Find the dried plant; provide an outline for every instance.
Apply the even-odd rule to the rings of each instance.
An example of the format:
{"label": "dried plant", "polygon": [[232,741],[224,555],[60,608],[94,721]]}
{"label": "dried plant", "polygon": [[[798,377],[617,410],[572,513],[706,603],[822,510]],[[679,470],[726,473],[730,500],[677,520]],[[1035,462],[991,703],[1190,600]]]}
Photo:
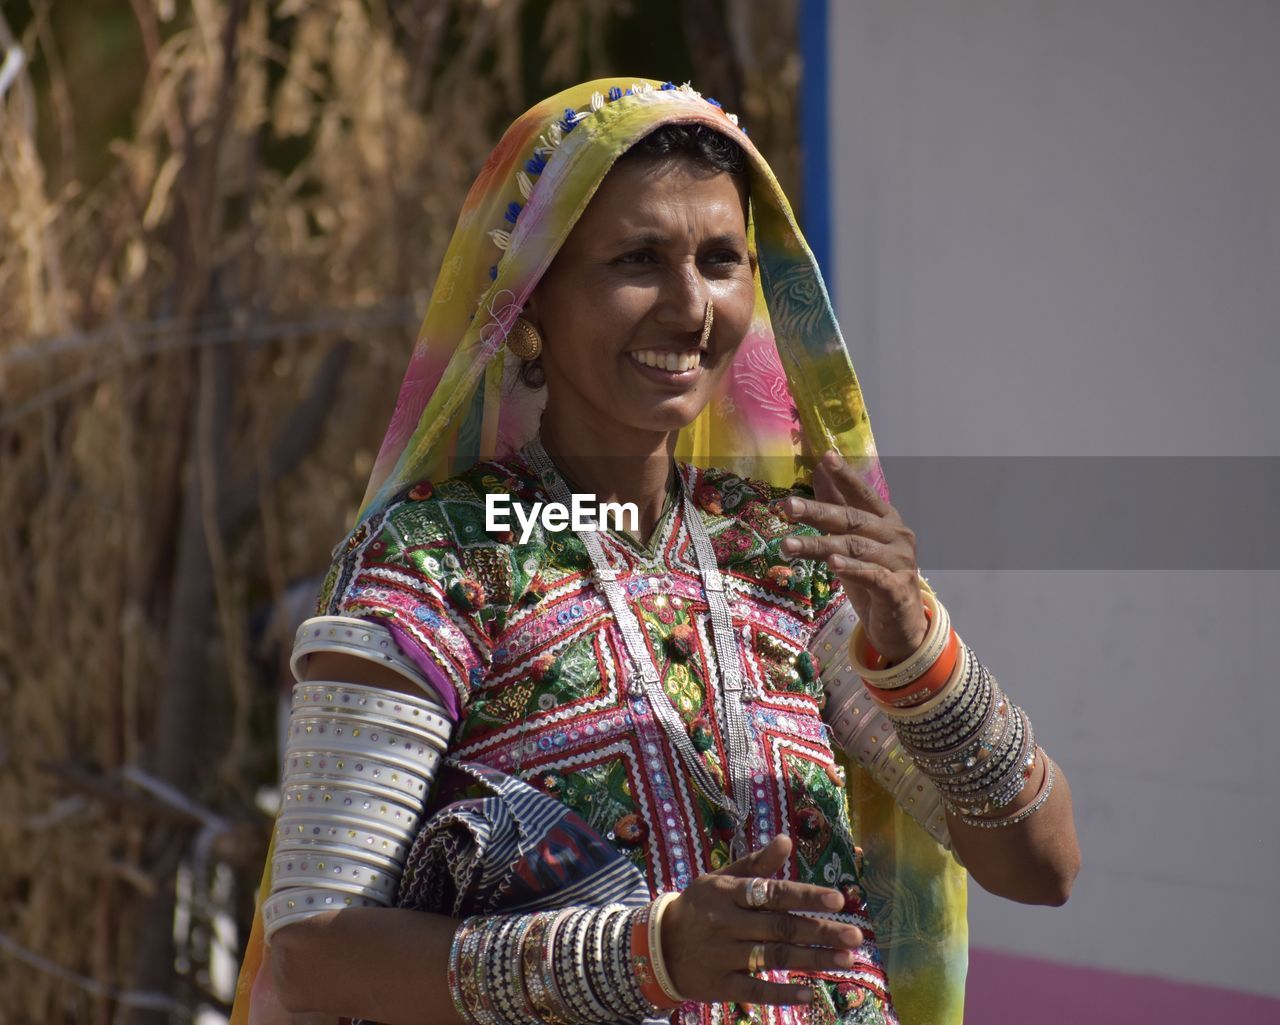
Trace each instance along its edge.
{"label": "dried plant", "polygon": [[[525,80],[544,92],[609,69],[608,25],[636,14],[625,1],[549,0],[537,25],[520,0],[131,0],[146,77],[129,134],[112,144],[109,172],[92,183],[64,173],[77,128],[45,3],[17,39],[0,16],[0,509],[0,998],[0,1024],[190,1019],[198,1008],[225,1009],[271,824],[257,797],[275,784],[276,703],[295,609],[290,587],[321,572],[354,513],[433,277],[467,187],[505,124],[526,105]],[[719,92],[738,107],[786,181],[794,178],[794,68],[789,7],[732,1],[716,7],[715,39],[686,30],[692,51],[717,46]],[[37,146],[37,109],[54,111],[58,153]],[[43,106],[23,60],[49,72]],[[531,48],[541,67],[526,76]]]}

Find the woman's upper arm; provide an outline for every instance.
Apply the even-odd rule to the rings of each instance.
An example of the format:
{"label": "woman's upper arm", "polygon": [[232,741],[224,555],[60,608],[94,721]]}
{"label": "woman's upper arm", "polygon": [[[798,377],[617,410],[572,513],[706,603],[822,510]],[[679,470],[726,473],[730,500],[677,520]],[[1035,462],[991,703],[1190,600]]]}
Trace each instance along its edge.
{"label": "woman's upper arm", "polygon": [[304,681],[343,682],[381,688],[417,696],[427,696],[439,701],[439,695],[425,691],[420,684],[389,666],[356,656],[336,651],[322,651],[312,654],[307,660]]}
{"label": "woman's upper arm", "polygon": [[[488,596],[494,588],[482,585],[469,548],[459,539],[438,500],[404,501],[393,503],[366,524],[364,541],[342,554],[330,570],[318,604],[318,614],[366,620],[390,632],[399,651],[420,672],[422,683],[435,692],[451,718],[459,718],[475,686],[487,671],[492,659],[492,627],[498,612]],[[306,675],[314,680],[319,669],[308,668]],[[356,682],[373,682],[363,673]]]}

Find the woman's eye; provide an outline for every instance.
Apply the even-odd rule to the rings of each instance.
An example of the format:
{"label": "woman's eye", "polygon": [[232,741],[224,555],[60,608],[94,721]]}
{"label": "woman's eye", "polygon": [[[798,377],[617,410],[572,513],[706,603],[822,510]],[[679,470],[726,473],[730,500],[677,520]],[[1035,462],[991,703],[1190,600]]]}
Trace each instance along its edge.
{"label": "woman's eye", "polygon": [[650,263],[656,261],[656,257],[651,250],[638,250],[630,252],[624,254],[618,258],[617,262],[624,263]]}
{"label": "woman's eye", "polygon": [[742,262],[743,257],[735,251],[731,250],[719,250],[711,253],[706,258],[709,262],[722,264],[735,265]]}

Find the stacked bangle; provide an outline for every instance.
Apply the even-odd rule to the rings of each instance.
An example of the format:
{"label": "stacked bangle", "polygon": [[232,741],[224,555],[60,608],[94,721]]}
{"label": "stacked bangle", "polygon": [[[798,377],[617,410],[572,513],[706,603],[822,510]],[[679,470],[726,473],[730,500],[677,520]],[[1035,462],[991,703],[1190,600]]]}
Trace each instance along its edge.
{"label": "stacked bangle", "polygon": [[[994,677],[953,630],[946,610],[927,587],[921,589],[929,626],[921,646],[898,665],[883,669],[859,622],[848,643],[851,668],[861,678],[867,694],[883,714],[915,768],[929,778],[945,809],[966,822],[1007,821],[984,818],[1014,804],[1033,775],[1037,753],[1033,729],[1024,712],[1004,698]],[[894,745],[885,739],[869,761],[874,766]],[[1032,803],[1038,807],[1044,802],[1039,794]]]}
{"label": "stacked bangle", "polygon": [[949,614],[930,591],[922,589],[921,594],[928,627],[920,646],[905,659],[889,668],[879,668],[883,660],[870,643],[859,623],[850,642],[851,653],[864,681],[873,692],[884,695],[884,701],[904,693],[904,689],[922,679],[934,669],[951,645],[951,626]]}
{"label": "stacked bangle", "polygon": [[831,729],[834,743],[855,763],[863,767],[882,788],[942,846],[950,848],[950,839],[941,795],[930,779],[917,768],[886,713],[873,699],[847,657],[841,658],[853,616],[851,608],[847,617],[834,617],[815,639],[814,644],[822,667],[821,678],[827,699],[825,717]]}
{"label": "stacked bangle", "polygon": [[[460,1016],[471,1025],[529,1025],[543,1021],[559,1025],[632,1024],[674,1007],[650,970],[656,964],[661,977],[666,976],[659,945],[655,959],[649,933],[666,902],[663,898],[640,909],[614,904],[599,908],[572,908],[538,913],[477,916],[464,920],[456,932],[450,951],[448,977],[451,995]],[[653,1001],[650,994],[663,996],[662,1002]]]}
{"label": "stacked bangle", "polygon": [[[336,908],[391,905],[437,768],[448,743],[451,725],[445,709],[425,694],[415,695],[344,682],[308,681],[295,685],[283,773],[283,809],[277,821],[271,892],[263,906],[266,938],[283,925]],[[299,670],[307,655],[323,650],[379,649],[384,641],[391,645],[381,660],[399,670],[403,661],[385,629],[359,620],[324,617],[302,624],[293,664]]]}
{"label": "stacked bangle", "polygon": [[1028,818],[1041,808],[1048,799],[1054,787],[1056,766],[1041,749],[1037,748],[1037,759],[1042,759],[1045,764],[1045,771],[1036,794],[1028,804],[1013,813],[998,817],[973,817],[961,816],[962,820],[968,825],[980,828],[999,828],[1015,825]]}

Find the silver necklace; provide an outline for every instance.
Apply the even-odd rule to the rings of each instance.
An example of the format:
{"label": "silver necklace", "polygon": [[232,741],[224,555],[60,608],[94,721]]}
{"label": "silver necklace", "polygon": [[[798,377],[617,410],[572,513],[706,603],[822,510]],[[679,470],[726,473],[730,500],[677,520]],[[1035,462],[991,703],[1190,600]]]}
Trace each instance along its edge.
{"label": "silver necklace", "polygon": [[[657,666],[644,640],[643,631],[619,581],[619,571],[609,563],[597,532],[585,531],[579,536],[592,562],[594,585],[605,595],[624,642],[630,664],[628,693],[645,697],[651,711],[705,797],[734,820],[731,855],[735,860],[747,853],[745,825],[751,804],[752,747],[743,700],[743,677],[724,583],[709,535],[688,494],[688,488],[681,486],[682,518],[689,532],[697,563],[700,581],[709,612],[714,654],[708,670],[713,682],[712,701],[725,741],[725,770],[731,785],[732,797],[722,791],[693,744],[682,718],[663,688]],[[538,436],[521,451],[550,498],[568,507],[572,502],[571,492],[543,446]]]}

